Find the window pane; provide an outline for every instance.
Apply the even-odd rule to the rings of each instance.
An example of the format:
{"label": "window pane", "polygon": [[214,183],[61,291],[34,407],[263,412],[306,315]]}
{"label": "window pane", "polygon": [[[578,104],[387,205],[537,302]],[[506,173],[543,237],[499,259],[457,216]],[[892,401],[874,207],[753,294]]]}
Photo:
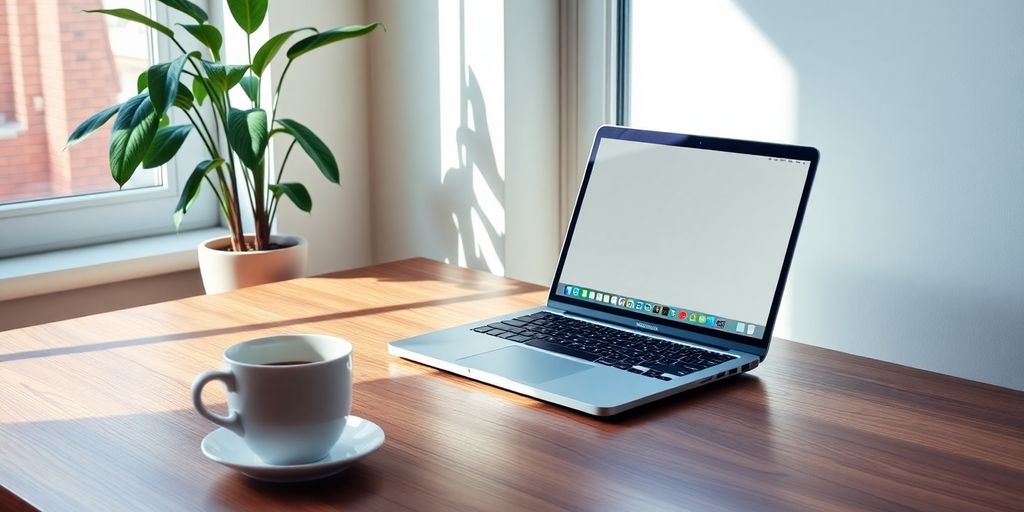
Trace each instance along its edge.
{"label": "window pane", "polygon": [[[82,121],[98,111],[130,98],[136,91],[136,78],[150,63],[151,37],[142,25],[99,14],[82,13],[85,9],[128,8],[144,13],[149,10],[148,0],[61,0],[46,2],[31,0],[8,0],[0,5],[0,204],[21,201],[117,190],[108,166],[108,145],[113,119],[86,140],[67,150],[63,149],[69,133]],[[162,169],[140,170],[124,188],[156,187],[162,183]]]}
{"label": "window pane", "polygon": [[676,0],[645,0],[633,2],[630,23],[631,47],[629,58],[629,124],[637,127],[695,134],[793,143],[796,135],[797,80],[793,68],[768,37],[754,24],[737,3],[726,1],[683,2]]}

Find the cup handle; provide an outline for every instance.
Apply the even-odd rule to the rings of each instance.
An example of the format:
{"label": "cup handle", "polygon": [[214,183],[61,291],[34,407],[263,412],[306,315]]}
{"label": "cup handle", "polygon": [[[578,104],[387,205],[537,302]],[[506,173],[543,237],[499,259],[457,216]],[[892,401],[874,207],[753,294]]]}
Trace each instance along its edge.
{"label": "cup handle", "polygon": [[234,375],[230,372],[211,370],[199,375],[194,381],[191,388],[193,405],[199,414],[203,417],[214,423],[230,430],[240,436],[244,435],[240,417],[238,413],[230,410],[228,416],[223,416],[210,412],[202,401],[201,394],[205,385],[212,381],[217,380],[223,381],[229,392],[236,392],[236,380]]}

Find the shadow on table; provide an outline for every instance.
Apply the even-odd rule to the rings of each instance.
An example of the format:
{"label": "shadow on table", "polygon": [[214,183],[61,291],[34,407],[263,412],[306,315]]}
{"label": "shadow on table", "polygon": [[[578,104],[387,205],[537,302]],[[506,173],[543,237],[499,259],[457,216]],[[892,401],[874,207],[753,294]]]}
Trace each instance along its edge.
{"label": "shadow on table", "polygon": [[[107,510],[183,511],[188,510],[276,510],[302,503],[321,503],[361,510],[364,499],[378,494],[383,479],[375,465],[384,450],[358,461],[341,473],[318,481],[295,484],[275,484],[258,482],[203,458],[200,447],[203,437],[215,428],[189,408],[165,412],[8,423],[0,423],[0,446],[4,446],[0,477],[4,484],[16,482],[15,494],[41,510],[89,510],[102,503]],[[0,499],[0,510],[8,510],[4,500]],[[222,410],[227,406],[220,402],[215,408]]]}
{"label": "shadow on table", "polygon": [[383,478],[373,466],[357,462],[341,473],[326,478],[308,482],[288,483],[275,483],[258,481],[239,474],[227,475],[218,480],[208,498],[220,508],[227,509],[238,508],[234,500],[239,494],[252,493],[258,495],[258,500],[261,510],[274,510],[292,507],[302,509],[303,505],[328,503],[333,507],[355,510],[362,510],[370,498],[379,494]]}
{"label": "shadow on table", "polygon": [[759,410],[767,414],[767,408],[763,404],[766,400],[766,389],[760,378],[754,375],[743,374],[730,378],[721,380],[646,404],[614,416],[598,419],[606,423],[627,426],[637,425],[669,415],[683,409],[710,404],[715,402],[740,399],[751,404],[754,411]]}
{"label": "shadow on table", "polygon": [[406,310],[442,306],[524,294],[537,291],[533,285],[519,283],[515,286],[503,289],[464,296],[366,308],[363,309],[289,319],[194,331],[166,335],[127,339],[74,346],[69,346],[0,354],[0,363],[19,360],[99,351],[194,339],[267,329],[282,328],[297,324],[316,323],[389,313]]}
{"label": "shadow on table", "polygon": [[[381,449],[337,475],[322,480],[298,484],[260,483],[203,458],[198,449],[203,437],[215,428],[189,408],[124,415],[89,417],[89,389],[69,397],[82,404],[69,410],[67,418],[0,424],[0,446],[4,446],[3,481],[21,482],[17,492],[43,508],[73,509],[76,504],[103,502],[141,510],[195,510],[318,509],[325,506],[362,510],[389,510],[410,503],[436,508],[482,507],[496,509],[516,502],[527,508],[544,503],[522,502],[537,496],[521,494],[521,484],[538,484],[537,467],[548,467],[558,475],[571,473],[580,486],[566,495],[583,500],[587,486],[621,485],[621,500],[641,499],[651,484],[642,478],[656,459],[684,482],[701,467],[711,464],[749,472],[714,447],[724,439],[746,442],[746,454],[768,468],[773,463],[772,420],[764,385],[757,377],[739,376],[608,419],[599,419],[398,359],[389,365],[389,377],[355,382],[352,412],[382,426],[388,438]],[[154,396],[179,393],[172,406],[182,406],[188,389],[167,383],[153,387]],[[65,407],[62,401],[40,403],[40,414],[52,415]],[[130,403],[114,403],[112,409],[141,408]],[[44,473],[26,475],[26,467]],[[754,503],[732,502],[743,509]]]}
{"label": "shadow on table", "polygon": [[418,282],[437,281],[455,285],[461,288],[477,290],[492,289],[497,286],[507,289],[525,289],[529,291],[544,291],[548,289],[548,282],[542,285],[534,284],[494,275],[487,272],[440,262],[426,258],[413,258],[368,267],[364,267],[311,277],[317,279],[374,279],[381,282]]}
{"label": "shadow on table", "polygon": [[391,377],[396,380],[414,379],[424,390],[439,385],[454,386],[476,394],[489,400],[506,401],[513,405],[522,406],[537,413],[564,417],[576,422],[611,431],[657,421],[662,418],[697,410],[731,408],[739,404],[745,412],[746,420],[757,426],[769,427],[771,416],[766,383],[755,374],[743,374],[724,379],[651,402],[613,416],[599,417],[523,395],[452,373],[396,357],[389,365]]}

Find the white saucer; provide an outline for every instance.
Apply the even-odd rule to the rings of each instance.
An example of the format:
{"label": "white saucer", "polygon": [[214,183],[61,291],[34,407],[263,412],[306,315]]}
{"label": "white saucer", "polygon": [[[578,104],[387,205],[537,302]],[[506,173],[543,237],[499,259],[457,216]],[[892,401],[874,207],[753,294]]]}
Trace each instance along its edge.
{"label": "white saucer", "polygon": [[207,435],[202,442],[202,451],[205,456],[213,461],[237,470],[254,479],[272,482],[296,482],[320,479],[341,472],[353,462],[373,452],[383,444],[385,437],[383,430],[373,422],[354,416],[349,416],[344,430],[338,441],[325,458],[312,463],[297,465],[273,465],[265,463],[251,451],[242,439],[230,430],[220,428]]}

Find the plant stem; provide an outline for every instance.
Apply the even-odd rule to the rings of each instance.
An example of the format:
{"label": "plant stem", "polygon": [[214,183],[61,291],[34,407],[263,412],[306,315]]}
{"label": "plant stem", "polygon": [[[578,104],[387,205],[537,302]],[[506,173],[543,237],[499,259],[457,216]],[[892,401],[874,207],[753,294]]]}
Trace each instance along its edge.
{"label": "plant stem", "polygon": [[[234,173],[234,153],[229,151],[232,156],[232,162],[230,167],[231,189],[228,189],[221,170],[217,169],[218,174],[224,194],[227,198],[228,211],[226,215],[231,233],[232,251],[241,252],[246,250],[238,202],[237,185]],[[197,77],[201,79],[215,110],[219,110],[225,127],[227,123],[227,113],[222,102],[223,98],[218,98],[208,81],[202,74],[191,56],[186,58],[196,73]],[[186,55],[190,55],[175,37],[170,36],[171,41]]]}
{"label": "plant stem", "polygon": [[275,200],[271,208],[270,219],[269,223],[272,224],[276,215],[277,210],[278,208],[279,200]]}
{"label": "plant stem", "polygon": [[[246,39],[247,45],[247,53],[249,68],[247,72],[250,76],[255,76],[252,72],[251,34],[247,33]],[[257,108],[258,102],[259,87],[257,87],[256,92],[251,102],[251,108]]]}
{"label": "plant stem", "polygon": [[269,244],[269,227],[267,223],[265,194],[266,186],[265,157],[257,164],[262,168],[260,172],[253,171],[253,185],[256,190],[255,197],[254,217],[256,235],[258,250],[262,250],[265,245]]}
{"label": "plant stem", "polygon": [[207,90],[208,97],[211,103],[214,107],[214,111],[225,119],[225,127],[226,123],[227,110],[224,105],[222,98],[212,92],[213,90],[210,86],[208,81],[204,79],[203,83]]}
{"label": "plant stem", "polygon": [[[208,141],[207,137],[209,136],[208,131],[205,135],[199,125],[186,110],[182,110],[183,114],[188,118],[190,122],[196,129],[196,130],[207,149],[212,159],[219,158],[219,154],[212,145],[212,141]],[[202,118],[196,110],[197,117],[202,121]],[[205,122],[202,127],[205,129]]]}
{"label": "plant stem", "polygon": [[283,71],[279,80],[274,94],[271,121],[271,127],[272,127],[276,118],[276,112],[279,104],[281,88],[288,70],[289,70],[292,61],[290,58]]}
{"label": "plant stem", "polygon": [[221,167],[218,167],[214,170],[216,171],[220,192],[218,195],[223,202],[222,208],[224,212],[225,218],[229,222],[229,227],[233,225],[231,218],[231,214],[230,205],[228,201],[230,199],[228,195],[229,193],[227,182]]}
{"label": "plant stem", "polygon": [[[257,215],[256,206],[254,202],[254,198],[257,193],[252,178],[248,172],[244,172],[243,175],[249,195],[250,208],[254,211],[254,217]],[[252,76],[251,66],[252,64],[251,39],[251,34],[246,33],[247,55],[249,66],[248,74]],[[258,103],[255,98],[251,100],[251,108],[257,108]]]}
{"label": "plant stem", "polygon": [[249,172],[243,172],[242,174],[245,180],[246,186],[249,193],[249,199],[250,207],[253,211],[255,216],[255,205],[253,197],[255,196],[255,189],[251,178]]}
{"label": "plant stem", "polygon": [[[207,141],[207,137],[212,138],[207,130],[206,136],[203,134],[196,122],[189,114],[187,110],[182,110],[191,123],[195,127],[208,151],[210,155],[211,159],[219,159],[220,155],[216,148],[212,143]],[[207,174],[204,177],[217,197],[218,204],[226,219],[232,224],[229,206],[225,199],[211,180]],[[224,181],[220,168],[217,168],[218,177],[223,185]],[[202,117],[196,109],[196,115],[202,123]],[[203,123],[203,129],[206,128],[204,121]]]}
{"label": "plant stem", "polygon": [[[232,241],[232,250],[236,252],[245,252],[246,246],[242,229],[239,206],[238,203],[237,190],[229,189],[222,175],[220,175],[222,189],[228,197],[228,202],[230,213],[228,217]],[[234,169],[233,167],[228,170],[232,182],[234,182]]]}
{"label": "plant stem", "polygon": [[211,151],[211,157],[220,158],[218,147],[213,136],[209,130],[202,115],[197,106],[193,104],[193,108],[196,116],[199,120],[203,130],[207,138],[209,139],[212,150]]}
{"label": "plant stem", "polygon": [[276,178],[275,183],[280,183],[281,178],[287,162],[291,152],[293,148],[297,142],[294,138],[287,150],[280,166],[278,174]]}
{"label": "plant stem", "polygon": [[189,55],[186,59],[193,68],[195,72],[193,76],[200,79],[207,91],[208,95],[211,99],[211,102],[214,103],[215,109],[219,107],[222,112],[224,108],[216,102],[213,94],[210,93],[212,90],[209,83],[200,71],[198,66],[190,55],[175,37],[171,36],[170,39],[179,49],[184,55]]}
{"label": "plant stem", "polygon": [[[242,232],[240,209],[235,162],[235,155],[233,151],[229,151],[231,158],[230,170],[229,175],[232,201],[231,202],[232,215],[235,219],[235,223],[232,228],[233,250],[240,251],[245,251],[244,235]],[[230,101],[227,97],[227,91],[224,92],[226,105],[230,108]],[[227,126],[226,116],[223,120],[225,126]],[[236,241],[239,245],[239,248],[234,248]],[[246,172],[243,165],[242,172]],[[259,245],[257,241],[257,249],[259,251]]]}
{"label": "plant stem", "polygon": [[[279,184],[289,157],[291,152],[297,141],[293,139],[287,150],[280,166],[278,172],[275,182]],[[273,222],[275,218],[278,205],[280,201],[279,197],[275,197],[269,200],[270,204],[270,214],[268,220],[268,225],[272,226]]]}
{"label": "plant stem", "polygon": [[[221,124],[220,122],[220,118],[217,114],[216,110],[214,110],[213,121],[214,119],[214,130],[218,135],[217,142],[218,140],[218,147],[220,147],[220,143],[224,141],[220,137],[221,133],[226,135],[226,127],[222,130]],[[230,153],[230,148],[228,145],[228,150]]]}
{"label": "plant stem", "polygon": [[[228,192],[226,182],[219,166],[216,170],[220,183],[225,195],[220,193],[208,175],[204,177],[217,197],[218,203],[224,216],[228,221],[232,231],[232,242],[233,250],[244,250],[244,238],[240,249],[235,248],[236,242],[234,234],[236,230],[236,226],[240,227],[240,221],[232,215],[231,203],[227,201],[225,196]],[[187,110],[182,111],[199,133],[212,159],[220,159],[219,151],[217,151],[216,146],[213,142],[213,138],[209,131],[201,114],[195,106],[193,105],[197,117],[202,127],[202,131]]]}
{"label": "plant stem", "polygon": [[[228,191],[227,182],[224,176],[223,171],[219,166],[216,170],[218,177],[218,181],[221,185],[221,190],[223,191],[223,195],[227,195]],[[219,136],[222,132],[220,126],[221,122],[216,110],[215,108],[213,118],[215,131]],[[231,218],[227,204],[225,202],[225,217],[229,220],[229,225],[234,225],[230,223],[230,218]],[[233,156],[229,146],[228,150],[228,154]],[[221,140],[218,136],[218,148]]]}
{"label": "plant stem", "polygon": [[232,165],[229,166],[228,173],[230,184],[230,189],[228,183],[223,183],[222,186],[229,198],[229,206],[231,215],[229,217],[229,225],[231,232],[233,251],[240,252],[246,251],[246,247],[241,218],[238,193],[237,182],[235,175],[235,169],[233,163],[234,159],[232,154]]}
{"label": "plant stem", "polygon": [[[281,89],[288,71],[293,60],[289,59],[282,72],[276,87],[273,99],[272,112],[270,124],[271,129],[274,125],[276,120],[276,113],[279,105]],[[268,201],[273,201],[273,211],[268,217],[268,225],[272,224],[276,211],[276,207],[279,200],[275,199],[271,200],[269,194],[269,188],[267,189]],[[283,172],[285,164],[293,146],[294,146],[294,140],[286,153],[279,171],[276,182],[280,183],[280,177]]]}
{"label": "plant stem", "polygon": [[207,173],[204,178],[217,197],[218,203],[225,218],[229,218],[229,213],[227,205],[219,192],[217,188]]}
{"label": "plant stem", "polygon": [[[258,163],[259,169],[248,169],[243,163],[240,167],[243,173],[252,172],[252,189],[256,192],[250,196],[250,203],[253,211],[254,233],[254,251],[266,250],[269,245],[269,230],[265,213],[265,204],[263,194],[265,187],[265,159]],[[235,208],[239,207],[237,203],[238,191],[237,178],[233,172],[231,178],[231,186],[236,198]],[[231,110],[229,91],[224,91],[224,100]],[[235,155],[232,150],[232,167],[234,168]],[[247,173],[242,175],[246,178],[247,184],[250,177]],[[227,125],[226,117],[223,122]],[[251,203],[254,198],[256,203]]]}
{"label": "plant stem", "polygon": [[[276,114],[279,104],[281,89],[288,71],[293,60],[289,59],[283,71],[275,89],[273,100],[272,112],[270,124],[271,129],[276,121]],[[276,214],[277,204],[279,203],[279,199],[270,200],[269,186],[266,192],[268,202],[272,202],[272,210],[267,217],[266,222],[266,228],[269,234],[269,228],[273,221],[273,219]],[[287,153],[285,159],[282,163],[282,166],[279,170],[279,174],[278,179],[280,179],[280,174],[283,170],[283,165],[287,160]],[[291,145],[288,151],[291,152]]]}

